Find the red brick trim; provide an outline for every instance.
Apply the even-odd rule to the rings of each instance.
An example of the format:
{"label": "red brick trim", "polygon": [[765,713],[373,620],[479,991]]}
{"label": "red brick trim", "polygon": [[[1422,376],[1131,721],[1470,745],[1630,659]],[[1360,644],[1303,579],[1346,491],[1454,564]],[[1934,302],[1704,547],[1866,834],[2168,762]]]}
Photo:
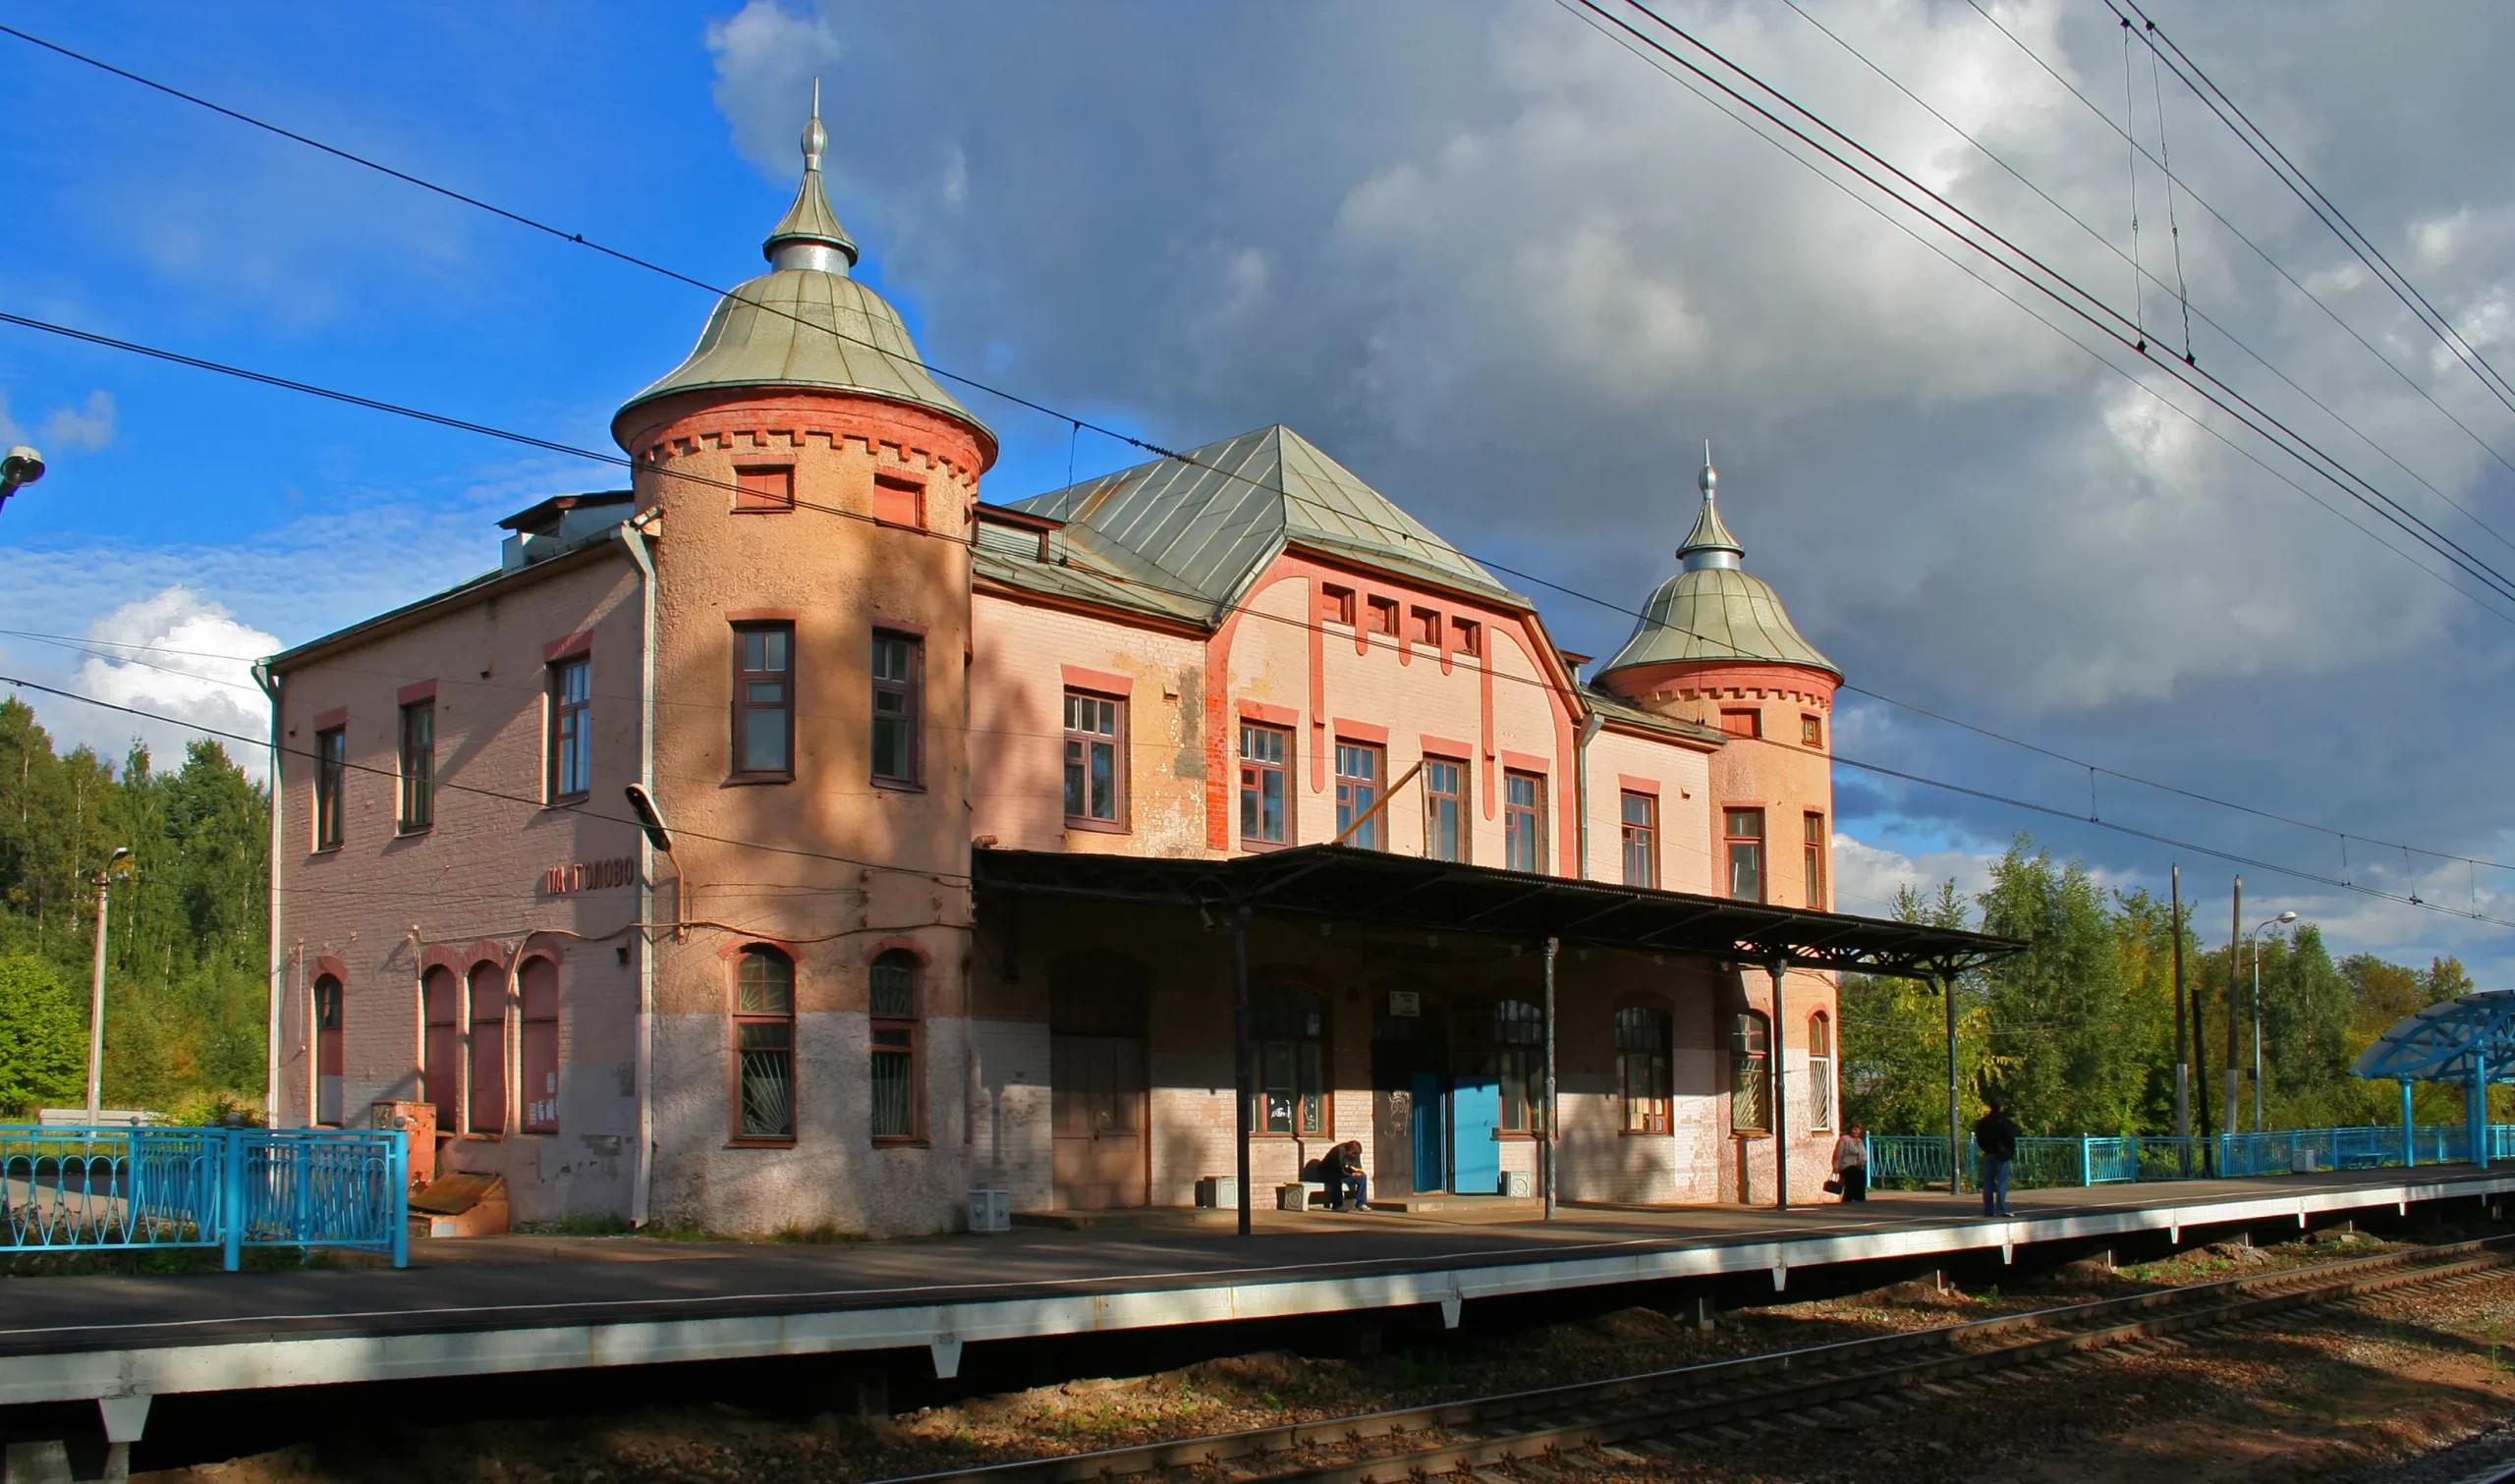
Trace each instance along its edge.
{"label": "red brick trim", "polygon": [[928,626],[922,623],[876,614],[870,620],[870,628],[903,633],[922,639],[928,635]]}
{"label": "red brick trim", "polygon": [[578,658],[589,653],[592,642],[592,632],[588,630],[545,644],[543,650],[545,663],[553,663]]}
{"label": "red brick trim", "polygon": [[[771,948],[785,955],[795,964],[799,978],[798,994],[801,995],[800,978],[803,966],[803,958],[794,942],[769,935],[755,933],[738,936],[729,935],[719,943],[717,950],[720,959],[730,963],[745,950],[755,946]],[[730,1013],[731,999],[727,1001]]]}
{"label": "red brick trim", "polygon": [[1504,769],[1541,776],[1549,776],[1553,770],[1551,758],[1504,749],[1499,753]]}
{"label": "red brick trim", "polygon": [[1618,784],[1621,791],[1646,795],[1655,797],[1661,794],[1663,785],[1658,781],[1630,775],[1618,774]]}
{"label": "red brick trim", "polygon": [[1299,713],[1292,708],[1244,699],[1237,702],[1237,714],[1243,718],[1280,727],[1296,727],[1299,722]]}
{"label": "red brick trim", "polygon": [[346,987],[350,978],[347,966],[339,958],[329,955],[324,955],[315,959],[310,965],[312,975],[308,982],[327,974]]}
{"label": "red brick trim", "polygon": [[438,691],[438,682],[432,678],[400,687],[396,695],[397,705],[405,706],[423,701],[433,701]]}
{"label": "red brick trim", "polygon": [[799,623],[801,618],[799,610],[779,608],[760,608],[728,611],[724,616],[727,623],[763,623],[774,622]]}
{"label": "red brick trim", "polygon": [[1132,678],[1125,676],[1069,664],[1061,666],[1062,682],[1066,687],[1131,699]]}
{"label": "red brick trim", "polygon": [[349,717],[348,707],[338,707],[318,714],[312,719],[311,726],[316,732],[326,731],[345,726]]}
{"label": "red brick trim", "polygon": [[1385,746],[1390,739],[1387,727],[1359,722],[1339,717],[1334,719],[1332,730],[1338,739]]}
{"label": "red brick trim", "polygon": [[506,946],[490,939],[480,939],[468,944],[441,943],[424,946],[420,956],[420,967],[423,975],[428,968],[442,967],[454,974],[460,983],[467,984],[472,970],[484,962],[494,964],[503,970],[508,966],[512,956]]}
{"label": "red brick trim", "polygon": [[927,487],[928,478],[925,472],[909,467],[884,465],[876,467],[873,476],[876,483],[888,482],[901,487],[913,487],[922,491]]}
{"label": "red brick trim", "polygon": [[904,951],[916,958],[921,967],[931,967],[933,961],[931,952],[916,939],[903,936],[891,936],[879,940],[867,946],[865,952],[866,962],[869,965],[874,960],[889,952]]}
{"label": "red brick trim", "polygon": [[1465,761],[1477,756],[1477,748],[1470,742],[1424,734],[1420,736],[1420,748],[1425,755]]}

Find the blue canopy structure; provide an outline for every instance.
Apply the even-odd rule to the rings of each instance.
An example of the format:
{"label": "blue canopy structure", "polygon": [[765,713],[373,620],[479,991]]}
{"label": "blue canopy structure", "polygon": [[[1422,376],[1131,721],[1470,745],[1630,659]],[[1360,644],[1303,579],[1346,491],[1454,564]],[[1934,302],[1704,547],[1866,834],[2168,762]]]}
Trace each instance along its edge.
{"label": "blue canopy structure", "polygon": [[2405,1131],[2412,1127],[2411,1085],[2413,1081],[2451,1082],[2463,1085],[2473,1161],[2486,1169],[2489,1160],[2486,1087],[2492,1082],[2515,1082],[2515,990],[2481,991],[2426,1007],[2391,1026],[2363,1052],[2349,1070],[2358,1077],[2400,1082]]}

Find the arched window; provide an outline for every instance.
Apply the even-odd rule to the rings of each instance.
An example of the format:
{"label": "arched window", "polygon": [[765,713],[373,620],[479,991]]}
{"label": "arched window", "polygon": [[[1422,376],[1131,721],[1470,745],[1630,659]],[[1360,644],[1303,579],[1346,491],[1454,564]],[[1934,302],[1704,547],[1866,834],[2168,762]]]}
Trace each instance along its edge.
{"label": "arched window", "polygon": [[1510,1132],[1541,1132],[1544,1111],[1543,1016],[1537,1004],[1514,1000],[1503,1000],[1496,1003],[1494,1034],[1501,1102],[1501,1129]]}
{"label": "arched window", "polygon": [[1258,1077],[1258,1104],[1252,1124],[1258,1132],[1309,1136],[1328,1133],[1324,1005],[1319,996],[1279,986],[1259,992],[1254,1007]]}
{"label": "arched window", "polygon": [[871,1136],[876,1140],[914,1140],[919,1136],[917,1057],[919,1052],[918,984],[919,960],[907,950],[892,950],[877,957],[868,968],[868,1014],[870,1037]]}
{"label": "arched window", "polygon": [[1614,1029],[1619,1089],[1622,1097],[1622,1130],[1629,1133],[1664,1134],[1671,1131],[1670,1023],[1667,1016],[1647,1007],[1631,1006],[1617,1011]]}
{"label": "arched window", "polygon": [[471,1070],[465,1127],[475,1135],[498,1135],[505,1131],[507,1117],[506,1041],[507,986],[505,971],[497,963],[484,962],[475,965],[470,974],[470,1048]]}
{"label": "arched window", "polygon": [[344,1060],[342,1035],[343,986],[338,978],[328,973],[316,978],[313,994],[317,1070],[315,1123],[338,1127],[342,1121],[342,1083]]}
{"label": "arched window", "polygon": [[738,965],[734,1021],[739,1104],[737,1135],[742,1139],[783,1141],[794,1137],[794,965],[789,957],[773,949],[756,946],[744,950]]}
{"label": "arched window", "polygon": [[537,957],[527,960],[520,970],[523,1127],[527,1132],[555,1133],[559,1128],[559,989],[557,964],[550,959]]}
{"label": "arched window", "polygon": [[427,969],[422,978],[423,1052],[422,1098],[433,1107],[437,1130],[450,1133],[456,1128],[460,1111],[463,1043],[459,986],[455,975],[442,965]]}
{"label": "arched window", "polygon": [[1812,1013],[1809,1023],[1809,1041],[1810,1059],[1808,1082],[1809,1088],[1810,1129],[1815,1130],[1831,1129],[1833,1125],[1832,1044],[1830,1018],[1825,1012]]}
{"label": "arched window", "polygon": [[1733,1132],[1761,1132],[1769,1130],[1770,1039],[1768,1022],[1761,1014],[1744,1011],[1734,1016],[1731,1036],[1732,1084],[1731,1103]]}

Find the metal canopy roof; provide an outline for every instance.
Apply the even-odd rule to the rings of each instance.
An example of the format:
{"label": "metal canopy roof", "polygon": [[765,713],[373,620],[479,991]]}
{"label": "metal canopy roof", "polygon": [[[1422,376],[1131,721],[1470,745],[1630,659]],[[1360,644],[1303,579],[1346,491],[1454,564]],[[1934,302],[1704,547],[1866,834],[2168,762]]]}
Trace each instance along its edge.
{"label": "metal canopy roof", "polygon": [[2350,1069],[2352,1075],[2372,1079],[2469,1082],[2484,1069],[2487,1081],[2515,1081],[2515,991],[2493,990],[2470,994],[2423,1008],[2390,1027],[2362,1053]]}
{"label": "metal canopy roof", "polygon": [[1195,908],[1248,907],[1261,913],[1417,930],[1465,932],[1526,941],[1547,938],[1605,948],[1913,977],[1959,973],[2025,949],[2023,942],[1963,931],[1695,895],[1551,877],[1320,844],[1217,860],[996,850],[976,851],[972,872],[978,890]]}

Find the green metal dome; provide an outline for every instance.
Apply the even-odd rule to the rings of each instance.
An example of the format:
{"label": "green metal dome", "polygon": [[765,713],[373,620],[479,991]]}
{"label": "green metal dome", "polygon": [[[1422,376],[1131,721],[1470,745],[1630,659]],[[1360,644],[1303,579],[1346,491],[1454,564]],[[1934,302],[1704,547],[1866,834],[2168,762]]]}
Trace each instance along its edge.
{"label": "green metal dome", "polygon": [[1678,553],[1683,569],[1653,591],[1632,635],[1597,674],[1601,681],[1617,671],[1669,664],[1778,663],[1816,669],[1840,678],[1842,672],[1799,633],[1771,585],[1742,569],[1743,548],[1721,521],[1715,506],[1717,475],[1707,459],[1700,479],[1703,501],[1696,522]]}
{"label": "green metal dome", "polygon": [[694,350],[677,368],[625,402],[613,422],[616,431],[635,409],[662,398],[699,390],[802,388],[863,395],[927,409],[977,430],[992,455],[996,440],[988,429],[940,386],[925,366],[899,314],[882,297],[850,276],[860,253],[827,203],[819,165],[825,137],[818,116],[816,84],[813,115],[803,136],[806,168],[796,200],[762,246],[773,270],[737,287],[718,302]]}

